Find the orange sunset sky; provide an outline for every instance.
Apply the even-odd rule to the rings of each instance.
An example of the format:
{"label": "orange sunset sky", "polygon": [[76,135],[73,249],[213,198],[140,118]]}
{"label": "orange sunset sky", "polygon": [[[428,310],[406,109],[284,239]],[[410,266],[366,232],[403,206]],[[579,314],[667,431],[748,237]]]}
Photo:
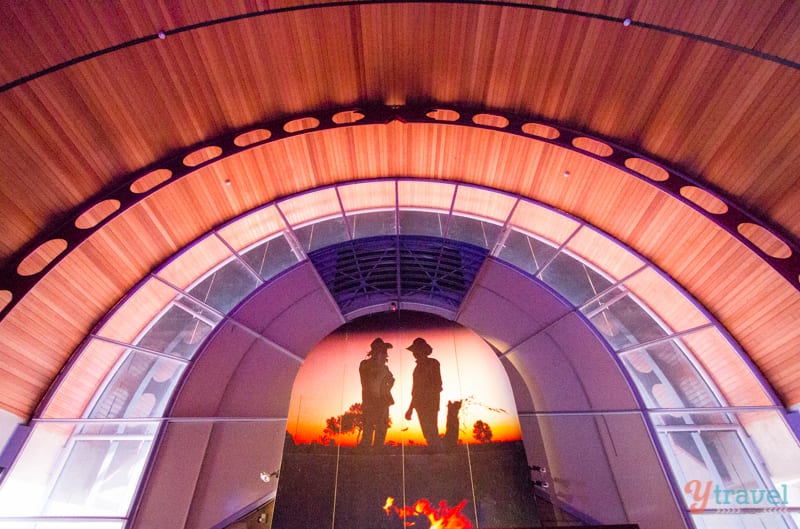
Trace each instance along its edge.
{"label": "orange sunset sky", "polygon": [[[407,422],[403,416],[411,397],[412,375],[415,363],[412,353],[405,349],[420,335],[433,347],[432,357],[440,361],[443,384],[439,417],[440,434],[445,434],[447,400],[462,400],[460,442],[473,443],[472,426],[479,419],[490,425],[494,441],[512,441],[522,439],[517,413],[508,379],[499,359],[483,340],[470,330],[442,319],[440,324],[433,328],[427,324],[423,328],[394,325],[382,329],[360,330],[349,327],[330,335],[313,350],[304,362],[295,380],[290,406],[287,429],[298,444],[319,441],[328,417],[341,415],[353,404],[361,401],[361,389],[358,368],[374,338],[380,337],[394,346],[389,351],[388,365],[396,380],[392,393],[396,403],[390,407],[391,426],[387,435],[387,443],[410,444],[424,444],[416,414]],[[353,445],[356,440],[355,434],[340,436],[340,445]]]}

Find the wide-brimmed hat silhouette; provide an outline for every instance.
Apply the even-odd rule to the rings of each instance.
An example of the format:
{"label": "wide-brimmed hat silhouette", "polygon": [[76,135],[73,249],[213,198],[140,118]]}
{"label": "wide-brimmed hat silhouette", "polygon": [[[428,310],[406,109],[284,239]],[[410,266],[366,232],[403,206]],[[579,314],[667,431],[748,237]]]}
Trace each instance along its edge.
{"label": "wide-brimmed hat silhouette", "polygon": [[406,349],[414,353],[418,353],[426,355],[430,355],[432,352],[432,348],[423,338],[419,337],[413,341],[413,343]]}
{"label": "wide-brimmed hat silhouette", "polygon": [[371,348],[367,355],[371,355],[377,352],[385,352],[394,346],[391,343],[385,342],[382,338],[378,337],[371,342],[370,347]]}

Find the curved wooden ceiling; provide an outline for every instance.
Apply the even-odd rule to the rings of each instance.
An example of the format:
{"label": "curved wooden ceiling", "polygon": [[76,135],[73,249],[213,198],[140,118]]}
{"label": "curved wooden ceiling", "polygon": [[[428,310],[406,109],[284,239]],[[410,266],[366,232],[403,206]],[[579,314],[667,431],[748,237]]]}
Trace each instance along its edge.
{"label": "curved wooden ceiling", "polygon": [[[792,1],[567,2],[563,3],[337,3],[167,1],[159,3],[14,3],[4,8],[4,31],[0,35],[0,201],[0,257],[6,274],[48,235],[157,162],[253,124],[322,110],[370,104],[456,106],[492,109],[554,122],[618,143],[690,175],[701,186],[746,209],[798,251],[800,235],[800,5]],[[48,273],[0,323],[0,407],[23,416],[29,415],[73,349],[98,320],[141,278],[175,251],[215,225],[279,196],[337,181],[385,176],[416,176],[472,182],[530,196],[585,219],[625,242],[673,276],[725,324],[789,406],[800,402],[800,365],[790,360],[800,346],[800,283],[785,280],[741,243],[698,212],[643,181],[587,157],[533,140],[476,128],[394,123],[313,132],[251,149],[208,166],[150,196],[102,227]]]}

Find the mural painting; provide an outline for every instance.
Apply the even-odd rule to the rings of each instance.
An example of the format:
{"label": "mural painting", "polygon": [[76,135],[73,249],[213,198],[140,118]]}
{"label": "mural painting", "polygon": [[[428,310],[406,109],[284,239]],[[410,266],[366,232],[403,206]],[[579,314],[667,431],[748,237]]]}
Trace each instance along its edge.
{"label": "mural painting", "polygon": [[307,357],[294,383],[273,522],[274,529],[365,528],[467,529],[481,527],[537,527],[535,504],[514,400],[504,368],[492,349],[477,334],[452,322],[426,314],[403,312],[382,314],[351,321],[321,342]]}

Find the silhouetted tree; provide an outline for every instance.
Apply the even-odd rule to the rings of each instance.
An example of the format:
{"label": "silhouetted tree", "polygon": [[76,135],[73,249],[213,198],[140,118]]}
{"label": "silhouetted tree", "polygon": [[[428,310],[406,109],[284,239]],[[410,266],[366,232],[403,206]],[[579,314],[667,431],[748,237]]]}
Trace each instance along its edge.
{"label": "silhouetted tree", "polygon": [[322,443],[326,445],[331,443],[337,435],[355,432],[357,436],[356,443],[360,440],[363,428],[363,415],[361,403],[354,403],[346,412],[339,416],[326,419],[326,425],[320,438]]}
{"label": "silhouetted tree", "polygon": [[491,442],[493,436],[491,428],[488,423],[483,422],[482,420],[479,420],[474,423],[473,428],[473,438],[481,443],[487,443]]}

